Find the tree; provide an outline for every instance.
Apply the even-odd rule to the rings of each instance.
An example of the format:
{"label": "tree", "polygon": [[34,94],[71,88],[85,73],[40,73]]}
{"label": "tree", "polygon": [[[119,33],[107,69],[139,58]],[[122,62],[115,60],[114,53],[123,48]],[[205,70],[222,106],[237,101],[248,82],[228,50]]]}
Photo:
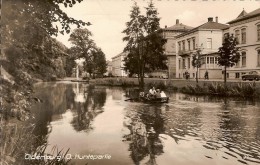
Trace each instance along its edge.
{"label": "tree", "polygon": [[102,76],[106,72],[107,66],[105,55],[101,49],[99,48],[95,49],[97,50],[92,50],[90,54],[90,56],[87,61],[84,62],[84,67],[87,72],[95,78],[97,75]]}
{"label": "tree", "polygon": [[79,29],[75,29],[71,34],[69,40],[72,44],[71,51],[74,55],[76,59],[82,58],[88,61],[89,56],[90,52],[96,49],[96,45],[92,39],[90,38],[92,35],[92,34],[89,30],[85,28],[83,29],[77,28]]}
{"label": "tree", "polygon": [[[2,66],[8,73],[14,77],[15,84],[10,89],[8,99],[16,96],[16,93],[23,94],[19,96],[28,102],[32,86],[33,78],[47,79],[46,77],[53,73],[63,74],[57,70],[59,70],[61,61],[60,58],[64,52],[65,48],[56,41],[56,40],[51,37],[60,33],[70,33],[70,25],[74,24],[79,27],[91,24],[76,20],[70,17],[60,9],[60,4],[71,7],[75,4],[80,2],[83,0],[43,0],[39,1],[29,0],[5,0],[1,6],[1,44],[3,51],[3,53],[0,61]],[[19,99],[15,101],[6,101],[7,105],[3,107],[4,111],[11,111],[10,107],[17,107],[19,114],[23,114],[28,111],[24,107],[19,105]],[[57,22],[61,24],[61,30],[56,26]],[[2,102],[6,102],[4,98]]]}
{"label": "tree", "polygon": [[162,37],[159,25],[159,20],[157,10],[154,6],[153,2],[150,1],[146,10],[146,16],[140,14],[140,10],[135,1],[134,5],[130,13],[130,21],[126,23],[127,28],[122,32],[126,34],[122,41],[128,41],[124,51],[128,53],[125,59],[125,70],[132,74],[137,73],[138,75],[140,88],[144,88],[144,76],[145,72],[150,72],[157,69],[167,69],[166,61],[167,57],[164,55],[163,50],[164,52],[163,46],[166,41]]}
{"label": "tree", "polygon": [[196,68],[196,81],[198,84],[198,68],[200,68],[202,66],[203,62],[202,63],[203,57],[201,55],[201,50],[197,50],[195,54],[193,54],[192,59],[192,66]]}
{"label": "tree", "polygon": [[237,42],[233,34],[231,35],[227,34],[229,35],[225,36],[222,46],[223,47],[220,47],[218,52],[219,52],[218,64],[222,66],[224,66],[224,83],[226,87],[226,69],[227,67],[231,67],[235,65],[238,62],[240,58],[239,49],[237,46],[236,48]]}

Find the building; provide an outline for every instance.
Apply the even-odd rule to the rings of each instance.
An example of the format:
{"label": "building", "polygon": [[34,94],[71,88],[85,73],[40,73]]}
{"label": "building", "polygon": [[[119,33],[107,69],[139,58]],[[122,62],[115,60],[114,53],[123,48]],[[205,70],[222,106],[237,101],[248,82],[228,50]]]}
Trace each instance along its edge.
{"label": "building", "polygon": [[127,74],[124,70],[124,61],[123,61],[127,53],[125,52],[123,52],[113,57],[112,58],[112,74],[113,76],[117,76],[118,78],[118,76],[122,77],[123,75],[123,77],[127,76]]}
{"label": "building", "polygon": [[227,69],[227,78],[234,79],[240,79],[241,75],[253,70],[257,70],[260,71],[260,8],[259,8],[249,13],[247,13],[244,9],[238,16],[238,17],[233,20],[228,22],[229,26],[229,28],[224,29],[224,34],[229,33],[229,34],[233,34],[236,38],[238,42],[237,46],[240,48],[241,55],[240,60],[234,67],[230,68]]}
{"label": "building", "polygon": [[204,64],[199,68],[198,77],[203,78],[206,71],[209,73],[209,78],[222,78],[222,68],[218,64],[217,59],[218,53],[218,49],[222,46],[223,34],[223,29],[228,28],[228,25],[218,23],[218,16],[213,22],[213,17],[209,17],[207,22],[195,28],[194,28],[187,32],[176,36],[176,50],[177,54],[176,69],[176,78],[185,78],[185,72],[189,72],[190,78],[196,78],[196,69],[192,65],[192,56],[199,50],[201,51],[201,55]]}
{"label": "building", "polygon": [[177,19],[176,22],[176,24],[170,27],[165,26],[165,27],[163,30],[162,28],[163,38],[167,40],[167,41],[164,47],[165,51],[166,56],[167,54],[168,66],[168,70],[169,78],[176,78],[176,41],[176,36],[188,31],[192,29],[192,27],[185,25],[181,23],[179,23],[179,19]]}

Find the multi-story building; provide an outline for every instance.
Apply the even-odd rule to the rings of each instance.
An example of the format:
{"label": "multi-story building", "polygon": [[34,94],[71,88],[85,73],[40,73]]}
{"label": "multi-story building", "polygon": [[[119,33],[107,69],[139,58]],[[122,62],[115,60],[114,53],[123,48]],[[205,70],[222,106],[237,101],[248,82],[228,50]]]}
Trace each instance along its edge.
{"label": "multi-story building", "polygon": [[260,8],[259,8],[249,13],[248,13],[243,10],[236,19],[233,20],[228,22],[230,28],[224,29],[224,36],[226,32],[227,33],[233,34],[236,38],[238,43],[237,45],[240,49],[241,54],[240,59],[240,60],[234,67],[230,68],[227,69],[227,78],[234,79],[240,79],[241,75],[253,70],[259,70],[260,72]]}
{"label": "multi-story building", "polygon": [[176,78],[185,78],[185,72],[189,72],[190,78],[196,78],[196,68],[192,66],[192,57],[199,49],[201,52],[201,56],[203,60],[203,65],[199,68],[198,77],[203,78],[206,71],[209,73],[209,78],[222,78],[222,70],[220,66],[218,66],[217,59],[218,53],[218,49],[222,46],[223,34],[223,29],[228,27],[228,25],[218,23],[218,16],[214,22],[213,17],[209,17],[207,22],[195,28],[194,28],[187,32],[176,36],[176,49],[177,53],[176,70]]}
{"label": "multi-story building", "polygon": [[163,28],[162,31],[163,38],[167,40],[167,41],[164,47],[165,51],[166,56],[167,54],[168,66],[168,70],[169,78],[176,78],[176,42],[176,36],[183,33],[188,31],[192,29],[192,27],[185,25],[181,23],[179,23],[179,19],[177,19],[176,22],[176,24],[170,27],[165,26],[164,30]]}
{"label": "multi-story building", "polygon": [[122,77],[123,75],[123,77],[127,76],[127,74],[124,69],[124,61],[123,61],[127,53],[125,52],[123,52],[113,57],[112,58],[112,75],[114,76],[118,76]]}

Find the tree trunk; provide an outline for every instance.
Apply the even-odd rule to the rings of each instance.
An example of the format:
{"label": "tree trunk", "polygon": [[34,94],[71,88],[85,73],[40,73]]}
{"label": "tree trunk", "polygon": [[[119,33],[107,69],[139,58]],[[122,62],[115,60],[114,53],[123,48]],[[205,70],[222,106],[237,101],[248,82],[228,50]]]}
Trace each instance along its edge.
{"label": "tree trunk", "polygon": [[226,66],[224,66],[224,85],[226,88]]}
{"label": "tree trunk", "polygon": [[196,75],[196,83],[198,83],[198,68],[197,66]]}

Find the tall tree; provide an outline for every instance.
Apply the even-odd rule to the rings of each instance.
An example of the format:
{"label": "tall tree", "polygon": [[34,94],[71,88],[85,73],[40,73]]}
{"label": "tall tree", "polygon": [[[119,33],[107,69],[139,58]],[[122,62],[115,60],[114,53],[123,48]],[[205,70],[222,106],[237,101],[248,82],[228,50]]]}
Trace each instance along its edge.
{"label": "tall tree", "polygon": [[196,81],[198,84],[198,69],[202,66],[203,62],[202,59],[203,61],[203,57],[201,55],[201,50],[198,50],[193,54],[192,59],[192,66],[196,68]]}
{"label": "tall tree", "polygon": [[226,87],[226,71],[227,67],[231,67],[235,65],[239,60],[240,58],[239,49],[237,46],[236,48],[237,42],[234,36],[229,34],[226,36],[225,37],[222,45],[223,46],[219,48],[219,54],[218,63],[219,65],[224,66],[224,83]]}
{"label": "tall tree", "polygon": [[90,52],[96,49],[96,44],[95,44],[93,39],[91,39],[92,35],[92,34],[88,29],[84,28],[85,29],[77,28],[79,29],[75,29],[71,34],[69,40],[72,44],[71,51],[73,52],[76,59],[82,58],[88,61],[89,56]]}
{"label": "tall tree", "polygon": [[101,49],[99,48],[95,49],[97,50],[92,50],[90,54],[90,56],[88,60],[84,62],[84,67],[87,72],[95,78],[98,74],[98,76],[103,76],[103,75],[106,71],[107,65],[105,55]]}
{"label": "tall tree", "polygon": [[[69,32],[71,24],[79,26],[87,25],[87,23],[73,19],[61,10],[60,5],[72,7],[73,5],[82,1],[83,0],[72,1],[74,0],[43,0],[39,1],[29,0],[5,0],[1,6],[1,44],[3,51],[0,61],[2,66],[13,78],[15,83],[11,85],[11,89],[8,85],[2,87],[10,89],[5,100],[1,95],[1,99],[6,106],[3,106],[3,110],[11,114],[11,110],[16,110],[21,114],[26,114],[27,110],[24,106],[20,104],[20,99],[13,99],[18,96],[27,103],[29,99],[32,88],[32,79],[36,77],[37,78],[47,79],[46,77],[56,72],[61,65],[60,64],[61,60],[59,59],[64,53],[65,48],[59,43],[51,37],[59,33]],[[26,116],[20,114],[19,119],[23,120]],[[61,25],[61,29],[54,25],[59,22]],[[58,74],[63,75],[60,71]]]}
{"label": "tall tree", "polygon": [[151,0],[146,8],[146,12],[145,16],[140,14],[140,10],[136,2],[134,4],[130,13],[130,21],[126,23],[127,28],[122,32],[126,34],[122,41],[127,41],[127,44],[124,50],[128,53],[125,59],[125,70],[130,72],[130,74],[137,73],[139,78],[139,82],[140,88],[144,87],[144,72],[150,72],[157,69],[167,69],[166,62],[166,57],[163,52],[163,46],[166,40],[164,40],[160,32],[158,13]]}

